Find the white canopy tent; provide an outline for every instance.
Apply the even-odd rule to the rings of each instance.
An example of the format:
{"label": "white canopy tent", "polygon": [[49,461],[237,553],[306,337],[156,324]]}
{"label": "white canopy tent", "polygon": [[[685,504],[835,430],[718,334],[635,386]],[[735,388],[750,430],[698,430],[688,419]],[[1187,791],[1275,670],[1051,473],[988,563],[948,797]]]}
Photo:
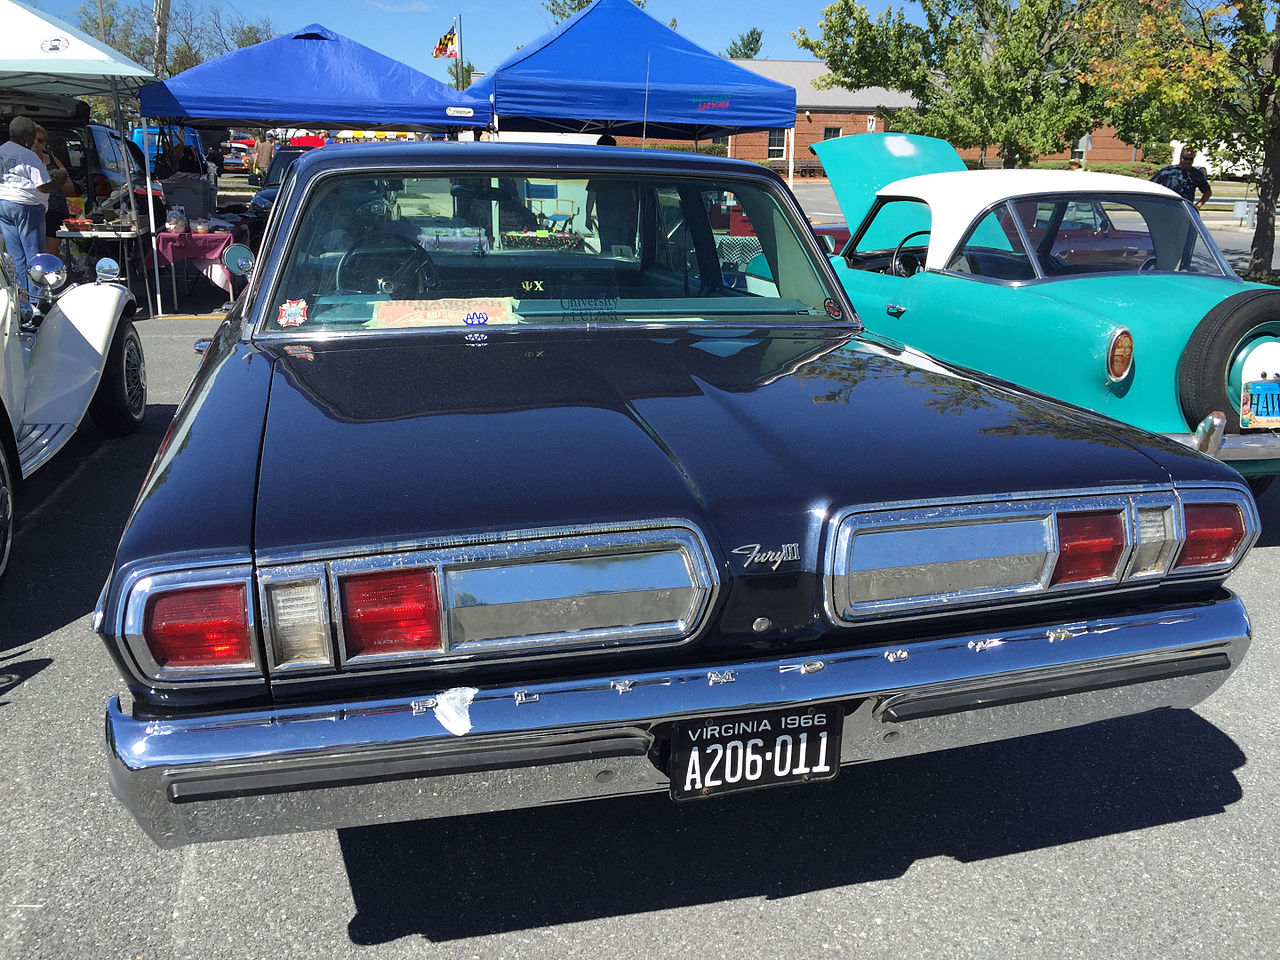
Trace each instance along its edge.
{"label": "white canopy tent", "polygon": [[[152,72],[69,24],[15,0],[0,0],[0,20],[5,29],[0,32],[0,89],[30,95],[79,97],[103,95],[112,97],[117,126],[122,124],[119,98],[121,94],[136,97],[140,86],[157,79]],[[148,311],[153,313],[150,288],[144,269],[143,278]],[[131,190],[129,196],[134,222],[138,222],[136,200]],[[126,136],[122,127],[119,135]]]}
{"label": "white canopy tent", "polygon": [[0,21],[5,27],[0,33],[0,87],[32,94],[58,94],[76,97],[119,94],[136,96],[139,86],[157,79],[152,72],[67,23],[15,0],[0,0]]}

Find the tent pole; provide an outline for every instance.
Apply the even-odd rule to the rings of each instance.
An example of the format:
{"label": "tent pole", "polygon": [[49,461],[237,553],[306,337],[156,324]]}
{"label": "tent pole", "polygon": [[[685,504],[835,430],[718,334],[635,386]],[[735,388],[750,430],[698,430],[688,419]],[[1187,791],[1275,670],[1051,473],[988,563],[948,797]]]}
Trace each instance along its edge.
{"label": "tent pole", "polygon": [[149,127],[148,118],[140,117],[143,134],[143,142],[144,164],[146,183],[146,204],[151,237],[155,283],[156,309],[154,316],[158,318],[163,318],[163,307],[159,273],[158,250],[156,235],[156,227],[152,197],[151,165],[148,159],[149,155]]}
{"label": "tent pole", "polygon": [[457,30],[456,34],[457,46],[457,88],[460,92],[464,89],[463,78],[463,70],[465,61],[463,57],[462,30],[462,16],[460,12],[457,17]]}
{"label": "tent pole", "polygon": [[789,144],[788,155],[788,185],[789,189],[794,189],[795,141],[795,130],[794,126],[788,130],[788,138]]}

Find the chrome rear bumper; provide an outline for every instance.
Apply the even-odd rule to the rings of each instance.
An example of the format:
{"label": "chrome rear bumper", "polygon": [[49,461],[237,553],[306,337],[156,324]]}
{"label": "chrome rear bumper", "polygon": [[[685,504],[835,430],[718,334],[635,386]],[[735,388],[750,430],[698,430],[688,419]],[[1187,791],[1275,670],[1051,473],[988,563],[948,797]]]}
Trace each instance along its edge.
{"label": "chrome rear bumper", "polygon": [[159,846],[485,812],[668,789],[668,779],[652,760],[671,720],[810,703],[836,703],[846,706],[841,763],[851,764],[1015,737],[1161,708],[1193,706],[1214,691],[1240,662],[1249,644],[1249,624],[1240,600],[1226,594],[1216,602],[1139,615],[996,635],[975,635],[777,660],[652,672],[512,688],[455,688],[412,698],[275,709],[178,720],[139,720],[126,715],[115,698],[107,705],[106,730],[112,789]]}
{"label": "chrome rear bumper", "polygon": [[1222,413],[1216,411],[1204,417],[1194,433],[1180,433],[1164,434],[1165,437],[1226,462],[1280,459],[1280,432],[1273,430],[1263,431],[1247,434],[1225,434],[1226,419]]}

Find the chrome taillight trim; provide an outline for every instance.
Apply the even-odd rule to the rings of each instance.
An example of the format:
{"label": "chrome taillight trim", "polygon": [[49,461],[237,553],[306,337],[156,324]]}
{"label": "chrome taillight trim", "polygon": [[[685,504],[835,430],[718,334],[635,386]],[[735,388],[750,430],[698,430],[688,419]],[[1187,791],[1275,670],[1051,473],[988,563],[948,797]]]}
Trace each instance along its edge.
{"label": "chrome taillight trim", "polygon": [[[263,672],[255,609],[255,591],[252,565],[244,564],[218,567],[189,569],[153,573],[139,578],[131,584],[125,609],[123,627],[126,645],[145,676],[160,681],[194,681],[252,679],[261,682]],[[156,662],[143,636],[143,627],[147,603],[154,595],[177,590],[222,585],[240,585],[244,587],[252,663],[211,667],[183,667],[161,666]]]}
{"label": "chrome taillight trim", "polygon": [[[333,639],[331,606],[325,564],[311,563],[264,568],[258,572],[258,598],[261,611],[261,621],[263,640],[263,653],[271,674],[292,674],[332,670],[337,661]],[[275,629],[269,592],[271,587],[304,583],[319,583],[322,610],[320,620],[326,635],[326,644],[329,656],[328,661],[277,662]]]}
{"label": "chrome taillight trim", "polygon": [[[1014,497],[1002,501],[849,508],[833,515],[824,570],[824,608],[829,621],[838,626],[855,626],[874,618],[915,615],[983,603],[1034,599],[1129,584],[1140,585],[1167,579],[1222,575],[1239,562],[1258,535],[1257,511],[1242,489],[1206,486],[1174,491],[1138,490],[1062,496]],[[1043,523],[1044,539],[1041,552],[1016,554],[989,550],[976,556],[1042,556],[1037,575],[1021,583],[883,599],[855,600],[851,579],[858,571],[853,562],[852,545],[859,534],[884,531],[917,531],[970,526],[985,536],[1000,536],[1002,523],[1010,523],[1006,530],[1026,532],[1028,520]],[[1116,510],[1122,517],[1126,545],[1110,576],[1056,585],[1048,584],[1059,554],[1056,519],[1059,514]],[[1176,571],[1171,569],[1185,542],[1183,502],[1231,503],[1241,508],[1247,535],[1229,560],[1219,564]],[[1161,551],[1157,567],[1144,573],[1137,569],[1139,540],[1138,511],[1142,509],[1168,510],[1172,521],[1168,548]],[[928,562],[928,555],[904,558],[916,565]]]}
{"label": "chrome taillight trim", "polygon": [[[1195,486],[1191,487],[1179,487],[1177,493],[1183,504],[1196,503],[1222,504],[1229,503],[1240,508],[1244,527],[1244,536],[1236,549],[1228,559],[1219,563],[1171,570],[1169,576],[1178,578],[1202,576],[1208,573],[1218,574],[1228,572],[1238,564],[1252,547],[1260,535],[1260,520],[1254,499],[1242,489],[1231,489]],[[1180,543],[1174,562],[1181,549]]]}
{"label": "chrome taillight trim", "polygon": [[[418,549],[378,553],[347,552],[344,557],[260,567],[259,580],[263,583],[320,581],[325,595],[334,665],[339,670],[373,669],[427,663],[447,663],[500,655],[505,659],[599,652],[621,647],[664,647],[689,643],[706,622],[720,588],[719,576],[701,532],[684,521],[670,521],[603,528],[559,528],[524,531],[522,539],[513,542],[508,535],[441,542]],[[463,608],[455,594],[459,579],[470,573],[559,562],[613,558],[623,561],[642,556],[665,556],[668,566],[677,555],[689,580],[680,586],[690,592],[687,615],[655,622],[580,630],[573,633],[549,632],[475,640],[462,638],[454,612]],[[442,650],[438,652],[407,652],[349,657],[346,652],[339,584],[343,577],[397,569],[427,569],[436,574],[442,610]],[[276,645],[264,586],[259,595],[263,610],[263,644],[269,658]],[[322,668],[319,664],[279,667],[272,665],[273,673],[300,673]],[[640,593],[646,585],[619,580],[617,593],[622,596]],[[649,584],[660,593],[668,584]],[[554,606],[555,594],[547,603]]]}
{"label": "chrome taillight trim", "polygon": [[[1104,369],[1108,382],[1115,384],[1123,383],[1129,376],[1133,369],[1136,359],[1136,343],[1130,330],[1125,326],[1118,326],[1111,331],[1104,356]],[[1132,351],[1128,365],[1122,375],[1116,377],[1111,370],[1111,358],[1117,342],[1124,335],[1129,336],[1132,346]]]}

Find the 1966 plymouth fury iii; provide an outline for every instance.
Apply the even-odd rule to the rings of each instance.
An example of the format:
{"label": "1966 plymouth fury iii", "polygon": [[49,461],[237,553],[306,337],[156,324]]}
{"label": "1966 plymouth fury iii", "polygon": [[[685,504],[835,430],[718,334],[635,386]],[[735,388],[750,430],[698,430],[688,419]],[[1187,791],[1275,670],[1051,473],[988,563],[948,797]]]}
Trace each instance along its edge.
{"label": "1966 plymouth fury iii", "polygon": [[[482,144],[415,144],[319,151],[299,160],[285,180],[247,290],[213,340],[148,476],[100,601],[95,623],[130,687],[105,713],[111,787],[161,846],[289,831],[432,817],[653,791],[685,803],[747,789],[830,780],[851,764],[1028,734],[1125,714],[1196,704],[1220,685],[1245,654],[1250,630],[1241,602],[1222,586],[1258,535],[1256,508],[1241,477],[1219,462],[1164,439],[949,366],[863,331],[794,200],[775,176],[751,164],[666,153]],[[759,245],[727,244],[711,213],[732,204],[750,217]],[[777,281],[760,280],[741,261],[760,255]],[[229,263],[248,270],[249,250],[231,248]]]}

